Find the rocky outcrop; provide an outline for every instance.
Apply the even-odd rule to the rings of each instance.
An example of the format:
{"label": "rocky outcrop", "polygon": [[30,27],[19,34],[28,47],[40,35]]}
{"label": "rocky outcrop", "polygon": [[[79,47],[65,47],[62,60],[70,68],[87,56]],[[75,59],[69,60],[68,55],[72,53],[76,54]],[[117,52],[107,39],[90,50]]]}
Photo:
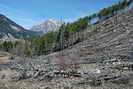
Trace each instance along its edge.
{"label": "rocky outcrop", "polygon": [[56,31],[59,29],[62,24],[63,23],[52,19],[48,19],[50,20],[47,20],[44,22],[38,25],[33,26],[30,30],[42,33],[42,34],[46,34],[47,32]]}

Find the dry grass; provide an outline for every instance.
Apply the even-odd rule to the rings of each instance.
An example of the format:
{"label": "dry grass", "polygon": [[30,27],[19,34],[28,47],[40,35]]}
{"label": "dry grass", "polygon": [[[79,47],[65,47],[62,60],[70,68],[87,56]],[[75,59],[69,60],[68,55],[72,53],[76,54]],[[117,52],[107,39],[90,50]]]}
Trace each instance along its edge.
{"label": "dry grass", "polygon": [[1,69],[0,74],[2,73],[3,74],[13,74],[17,72],[14,70],[7,69],[6,70],[2,70]]}

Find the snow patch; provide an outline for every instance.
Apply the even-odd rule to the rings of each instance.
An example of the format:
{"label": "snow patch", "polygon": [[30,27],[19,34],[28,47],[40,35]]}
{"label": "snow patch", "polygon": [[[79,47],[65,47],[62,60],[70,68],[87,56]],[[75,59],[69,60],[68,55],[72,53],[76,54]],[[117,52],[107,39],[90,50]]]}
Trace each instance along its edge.
{"label": "snow patch", "polygon": [[21,30],[15,26],[10,24],[10,27],[18,32]]}

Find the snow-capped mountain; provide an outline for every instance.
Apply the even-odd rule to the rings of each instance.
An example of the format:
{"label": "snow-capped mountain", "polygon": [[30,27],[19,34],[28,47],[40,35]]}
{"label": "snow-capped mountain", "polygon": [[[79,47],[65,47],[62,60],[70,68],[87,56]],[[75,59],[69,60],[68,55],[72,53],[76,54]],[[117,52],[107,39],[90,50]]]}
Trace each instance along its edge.
{"label": "snow-capped mountain", "polygon": [[59,28],[62,24],[63,23],[52,19],[48,19],[50,20],[47,20],[44,22],[40,24],[36,25],[35,25],[29,30],[33,31],[42,32],[44,34],[51,31],[55,31],[59,29]]}

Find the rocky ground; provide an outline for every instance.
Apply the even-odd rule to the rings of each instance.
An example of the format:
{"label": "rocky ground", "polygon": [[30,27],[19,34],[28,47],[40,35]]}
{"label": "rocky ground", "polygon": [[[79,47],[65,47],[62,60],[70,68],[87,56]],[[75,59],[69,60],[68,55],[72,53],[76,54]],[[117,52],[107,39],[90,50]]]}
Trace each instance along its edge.
{"label": "rocky ground", "polygon": [[93,27],[87,29],[82,32],[83,36],[81,36],[83,41],[76,44],[67,48],[62,51],[53,53],[48,55],[43,55],[35,57],[30,58],[20,57],[8,54],[9,53],[0,53],[1,54],[0,65],[0,89],[133,89],[133,52],[132,54],[133,48],[133,28],[132,30],[133,24],[133,9],[130,10],[125,12],[123,12],[102,22],[97,24]]}
{"label": "rocky ground", "polygon": [[[61,70],[63,71],[57,70],[59,66],[55,65],[54,66],[53,68],[52,65],[48,65],[45,56],[41,56],[41,59],[36,60],[36,56],[35,58],[25,58],[25,60],[22,58],[18,57],[14,57],[14,60],[12,60],[11,61],[9,66],[7,67],[11,69],[10,70],[6,69],[4,70],[7,72],[3,73],[3,76],[0,80],[0,89],[132,89],[133,85],[133,64],[132,62],[124,61],[118,61],[117,59],[113,59],[104,61],[101,63],[82,64],[81,63],[80,68],[75,69],[76,70],[71,69]],[[84,69],[89,71],[80,71],[83,70],[81,67],[83,67],[87,66],[88,69]],[[10,77],[6,77],[7,75],[8,73]],[[18,61],[15,60],[22,59]],[[17,63],[15,65],[14,61]],[[2,69],[0,72],[2,73]]]}

